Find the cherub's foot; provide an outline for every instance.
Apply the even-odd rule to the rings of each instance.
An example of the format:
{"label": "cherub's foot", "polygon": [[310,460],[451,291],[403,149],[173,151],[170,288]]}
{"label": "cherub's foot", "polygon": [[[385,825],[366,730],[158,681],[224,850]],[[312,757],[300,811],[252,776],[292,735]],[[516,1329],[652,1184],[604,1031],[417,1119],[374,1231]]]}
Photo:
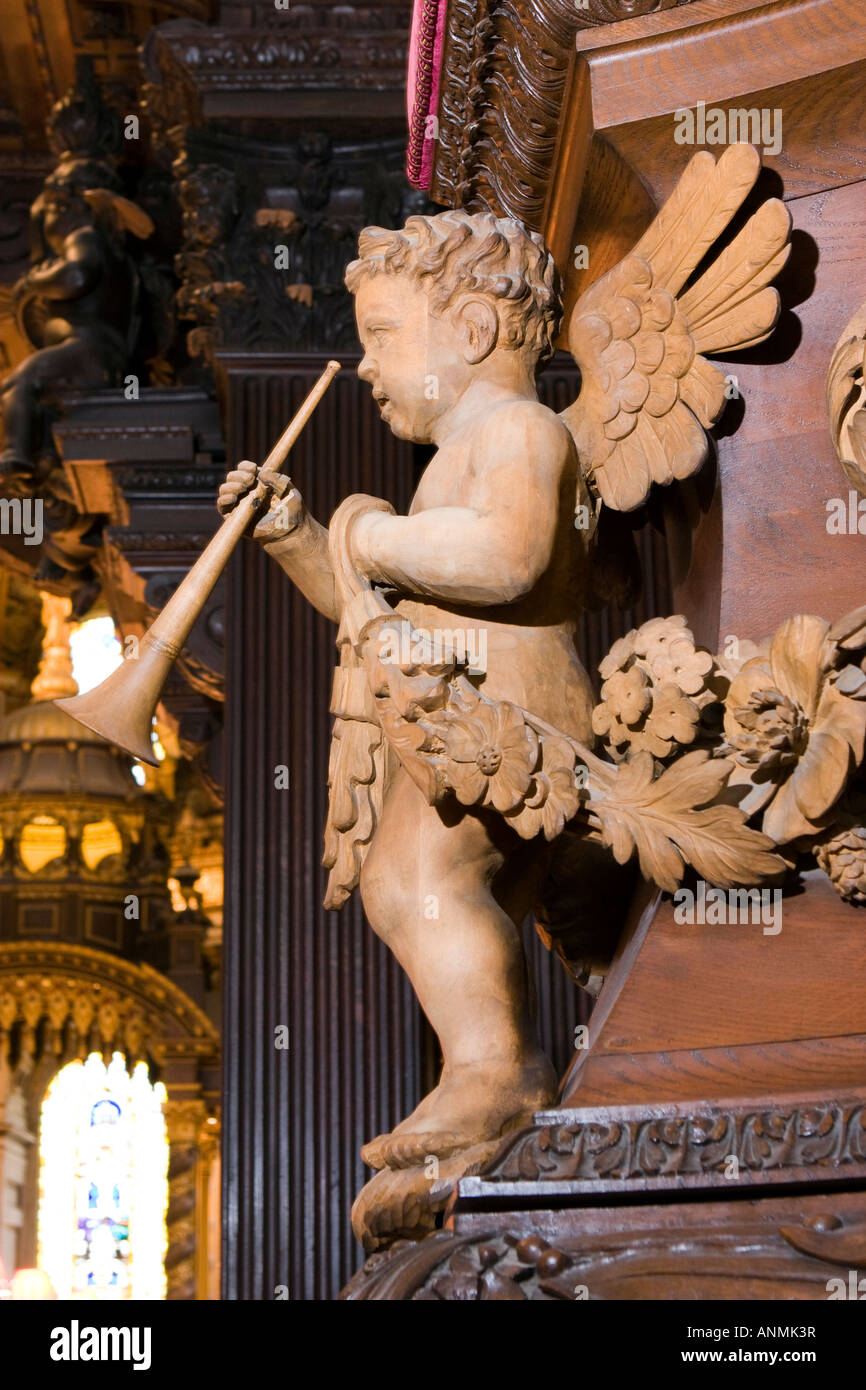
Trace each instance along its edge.
{"label": "cherub's foot", "polygon": [[400,1136],[396,1131],[379,1136],[362,1147],[361,1155],[365,1163],[377,1170],[387,1168],[398,1169],[421,1166],[431,1156],[444,1159],[467,1147],[466,1136],[450,1131],[421,1131]]}
{"label": "cherub's foot", "polygon": [[548,1060],[540,1053],[532,1063],[516,1068],[512,1065],[465,1067],[443,1077],[439,1084],[404,1121],[388,1134],[380,1135],[361,1149],[364,1162],[375,1169],[420,1166],[432,1155],[442,1160],[462,1150],[500,1137],[537,1110],[551,1104],[556,1095],[555,1075]]}

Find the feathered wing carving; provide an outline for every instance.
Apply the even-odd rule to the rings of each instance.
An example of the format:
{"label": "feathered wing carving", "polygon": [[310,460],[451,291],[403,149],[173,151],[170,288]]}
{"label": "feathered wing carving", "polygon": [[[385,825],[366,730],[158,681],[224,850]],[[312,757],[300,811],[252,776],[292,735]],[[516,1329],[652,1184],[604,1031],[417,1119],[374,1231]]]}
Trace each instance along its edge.
{"label": "feathered wing carving", "polygon": [[693,156],[673,193],[630,255],[585,291],[574,308],[568,330],[569,346],[582,372],[581,396],[561,415],[574,436],[582,466],[603,504],[627,512],[643,504],[654,482],[663,484],[692,475],[706,459],[707,430],[718,419],[725,402],[725,375],[701,354],[739,350],[764,341],[776,324],[780,306],[778,292],[768,285],[785,263],[789,252],[790,214],[780,199],[769,199],[694,284],[681,296],[683,286],[729,223],[757,180],[761,159],[750,144],[728,146],[717,162],[708,151]]}

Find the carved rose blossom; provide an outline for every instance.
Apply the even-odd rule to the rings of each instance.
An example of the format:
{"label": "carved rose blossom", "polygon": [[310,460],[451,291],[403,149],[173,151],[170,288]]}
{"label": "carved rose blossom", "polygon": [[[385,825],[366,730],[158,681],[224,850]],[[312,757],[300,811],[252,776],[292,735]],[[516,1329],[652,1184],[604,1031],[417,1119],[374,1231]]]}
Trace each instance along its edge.
{"label": "carved rose blossom", "polygon": [[815,859],[830,879],[836,890],[845,901],[858,905],[866,905],[866,825],[852,824],[840,829],[833,835],[814,847]]}
{"label": "carved rose blossom", "polygon": [[464,805],[493,805],[500,813],[514,810],[526,796],[539,755],[538,739],[515,707],[506,702],[490,703],[479,700],[470,713],[453,718],[442,735],[448,760],[447,775],[458,799]]}
{"label": "carved rose blossom", "polygon": [[852,766],[862,760],[866,725],[866,704],[845,694],[846,673],[834,671],[835,645],[827,636],[830,625],[815,617],[799,615],[786,621],[773,636],[768,656],[748,660],[732,680],[725,702],[725,741],[718,753],[732,755],[739,768],[731,777],[731,785],[745,784],[750,788],[740,806],[750,814],[763,810],[762,830],[779,844],[813,834],[843,791]]}

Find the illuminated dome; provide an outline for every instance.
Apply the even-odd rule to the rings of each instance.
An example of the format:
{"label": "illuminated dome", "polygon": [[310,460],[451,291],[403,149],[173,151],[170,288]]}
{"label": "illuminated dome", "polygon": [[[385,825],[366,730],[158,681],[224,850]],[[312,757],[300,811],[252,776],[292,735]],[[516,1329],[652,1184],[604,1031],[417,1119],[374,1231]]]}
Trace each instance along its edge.
{"label": "illuminated dome", "polygon": [[108,744],[55,705],[53,700],[78,693],[73,677],[65,628],[65,601],[45,595],[43,613],[46,630],[39,673],[33,684],[34,701],[0,719],[0,798],[33,796],[86,797],[125,801],[138,795],[128,756]]}
{"label": "illuminated dome", "polygon": [[53,699],[36,701],[17,710],[0,720],[0,744],[15,743],[28,743],[40,740],[53,740],[98,743],[102,740],[53,703]]}
{"label": "illuminated dome", "polygon": [[44,652],[29,704],[0,719],[0,936],[77,940],[129,955],[143,936],[156,932],[170,910],[167,852],[162,841],[162,817],[155,797],[144,793],[134,776],[130,756],[105,742],[52,702],[78,692],[72,671],[67,620],[69,600],[43,594]]}
{"label": "illuminated dome", "polygon": [[83,796],[125,801],[138,795],[138,787],[133,777],[128,756],[111,747],[49,701],[37,701],[0,720],[0,799],[33,795]]}

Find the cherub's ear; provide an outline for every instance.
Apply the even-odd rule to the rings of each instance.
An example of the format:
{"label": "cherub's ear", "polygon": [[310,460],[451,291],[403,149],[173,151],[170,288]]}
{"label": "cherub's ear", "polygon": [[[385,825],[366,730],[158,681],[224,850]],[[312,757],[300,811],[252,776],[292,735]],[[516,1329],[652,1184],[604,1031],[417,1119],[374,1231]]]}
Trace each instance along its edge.
{"label": "cherub's ear", "polygon": [[484,360],[495,347],[499,333],[499,319],[494,305],[485,297],[474,295],[463,300],[455,312],[454,320],[462,342],[463,351],[467,361],[475,365]]}

